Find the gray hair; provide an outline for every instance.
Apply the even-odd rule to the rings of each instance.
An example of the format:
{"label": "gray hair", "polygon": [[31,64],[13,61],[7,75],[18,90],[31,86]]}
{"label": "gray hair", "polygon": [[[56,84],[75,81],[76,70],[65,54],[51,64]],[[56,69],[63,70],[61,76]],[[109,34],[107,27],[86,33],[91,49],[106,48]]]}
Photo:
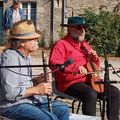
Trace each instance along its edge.
{"label": "gray hair", "polygon": [[10,48],[17,49],[21,48],[20,47],[21,40],[20,39],[12,38],[8,40],[8,44],[10,45]]}

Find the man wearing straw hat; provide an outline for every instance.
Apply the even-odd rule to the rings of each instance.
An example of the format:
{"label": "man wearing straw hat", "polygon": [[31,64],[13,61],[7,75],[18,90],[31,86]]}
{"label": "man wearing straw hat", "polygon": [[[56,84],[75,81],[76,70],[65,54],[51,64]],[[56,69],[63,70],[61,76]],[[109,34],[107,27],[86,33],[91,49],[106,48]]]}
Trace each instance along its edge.
{"label": "man wearing straw hat", "polygon": [[[51,51],[50,57],[49,62],[50,60],[50,64],[62,64],[68,59],[73,59],[73,64],[70,65],[63,70],[65,71],[56,71],[55,73],[55,77],[56,83],[58,90],[59,90],[76,98],[80,99],[81,102],[82,100],[82,110],[83,114],[88,115],[95,116],[96,114],[96,105],[97,97],[99,97],[99,99],[103,99],[103,89],[100,90],[102,91],[96,91],[98,90],[92,88],[89,83],[91,82],[91,76],[88,76],[88,74],[89,70],[94,71],[94,70],[98,70],[100,65],[100,61],[96,51],[94,51],[85,39],[85,30],[87,26],[87,24],[85,20],[82,16],[76,16],[72,17],[68,17],[68,23],[61,26],[66,27],[67,27],[67,35],[56,42]],[[120,93],[119,89],[112,85],[110,85],[110,88],[111,92],[107,89],[107,114],[108,120],[119,120],[120,97]],[[98,77],[99,81],[99,76],[97,76],[97,73],[95,73],[94,79]],[[111,102],[109,105],[109,98],[111,98]],[[103,85],[101,85],[101,88],[103,88]],[[110,95],[109,97],[109,93],[112,93]]]}
{"label": "man wearing straw hat", "polygon": [[[61,103],[56,101],[52,102],[52,113],[48,111],[48,102],[45,96],[42,95],[50,95],[52,91],[52,87],[50,83],[51,79],[48,75],[47,79],[48,77],[48,83],[45,83],[45,77],[42,73],[37,77],[33,79],[32,76],[32,72],[31,67],[27,67],[21,68],[23,67],[18,67],[16,68],[1,68],[0,71],[1,78],[0,79],[0,109],[0,115],[13,119],[18,120],[69,120],[69,110],[67,105]],[[30,53],[38,49],[38,44],[37,40],[40,36],[40,33],[35,30],[33,22],[29,20],[22,20],[20,21],[15,23],[12,28],[10,32],[10,39],[9,39],[7,47],[1,55],[1,65],[4,66],[13,66],[30,65],[31,63],[31,58]],[[33,83],[35,83],[34,87]]]}

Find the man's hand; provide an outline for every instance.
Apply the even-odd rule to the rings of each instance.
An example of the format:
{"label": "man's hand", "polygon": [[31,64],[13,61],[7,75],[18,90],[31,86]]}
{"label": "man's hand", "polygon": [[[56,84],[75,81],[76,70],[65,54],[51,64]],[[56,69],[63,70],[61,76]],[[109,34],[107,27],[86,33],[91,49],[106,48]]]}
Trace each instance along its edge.
{"label": "man's hand", "polygon": [[51,83],[52,79],[52,77],[51,73],[44,75],[46,74],[41,73],[37,79],[37,83],[40,84],[38,83],[46,82]]}
{"label": "man's hand", "polygon": [[41,84],[40,84],[34,87],[34,93],[37,95],[48,95],[46,94],[50,95],[52,92],[52,85],[49,83],[43,83]]}
{"label": "man's hand", "polygon": [[47,93],[49,96],[52,92],[52,85],[49,83],[43,83],[38,85],[37,85],[35,89],[35,94],[40,95],[46,95]]}
{"label": "man's hand", "polygon": [[36,95],[46,95],[46,94],[50,95],[52,92],[52,87],[51,83],[40,83],[42,84],[38,84],[37,86],[30,87],[26,89],[25,94],[21,97],[24,98],[25,98],[29,96]]}
{"label": "man's hand", "polygon": [[36,80],[38,84],[43,83],[41,82],[46,82],[47,75],[46,77],[45,74],[41,73],[37,78],[37,80]]}
{"label": "man's hand", "polygon": [[85,74],[86,76],[87,72],[87,69],[85,67],[81,66],[79,66],[79,70],[80,74]]}
{"label": "man's hand", "polygon": [[90,54],[91,54],[94,60],[98,60],[99,58],[96,52],[97,51],[91,50],[90,49]]}

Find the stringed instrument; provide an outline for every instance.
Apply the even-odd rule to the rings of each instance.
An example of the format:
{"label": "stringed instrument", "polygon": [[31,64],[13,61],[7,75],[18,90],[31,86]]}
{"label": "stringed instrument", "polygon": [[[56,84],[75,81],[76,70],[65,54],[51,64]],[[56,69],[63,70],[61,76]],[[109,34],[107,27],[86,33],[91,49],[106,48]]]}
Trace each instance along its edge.
{"label": "stringed instrument", "polygon": [[98,70],[95,63],[94,64],[89,54],[88,53],[87,49],[82,45],[83,46],[81,46],[83,50],[87,56],[89,62],[88,62],[86,66],[87,66],[88,73],[89,72],[93,72],[93,74],[89,74],[90,82],[90,86],[97,92],[104,92],[104,85],[102,84],[98,84],[94,83],[97,82],[102,81],[97,71],[98,71]]}

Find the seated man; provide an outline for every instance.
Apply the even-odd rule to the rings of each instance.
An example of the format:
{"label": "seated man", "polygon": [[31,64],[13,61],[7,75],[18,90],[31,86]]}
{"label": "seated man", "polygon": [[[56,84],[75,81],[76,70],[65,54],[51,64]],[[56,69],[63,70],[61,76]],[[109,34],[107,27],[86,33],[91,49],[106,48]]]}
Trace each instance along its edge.
{"label": "seated man", "polygon": [[[99,99],[103,99],[103,90],[104,86],[100,84],[99,92],[97,88],[93,89],[88,83],[92,82],[90,78],[92,78],[87,75],[89,66],[94,68],[99,69],[100,63],[100,61],[96,51],[94,51],[85,39],[85,29],[87,25],[83,17],[77,16],[74,17],[72,17],[68,18],[68,24],[64,24],[61,26],[67,27],[67,29],[68,35],[63,38],[62,38],[55,43],[51,51],[49,61],[51,65],[62,64],[67,60],[69,59],[73,59],[73,64],[69,65],[70,66],[65,67],[64,71],[60,71],[60,70],[55,72],[55,77],[57,85],[58,90],[59,90],[67,94],[77,98],[81,100],[82,102],[82,110],[83,114],[88,115],[95,116],[96,114],[96,105],[97,97],[99,97]],[[108,120],[119,120],[120,97],[120,91],[114,86],[110,85],[111,94],[109,97],[109,91],[107,88],[107,114]],[[109,104],[109,98],[111,98],[111,104]],[[56,68],[50,68],[55,71]],[[93,63],[93,65],[91,64],[89,63]]]}
{"label": "seated man", "polygon": [[[0,70],[0,74],[1,78],[0,79],[0,115],[11,118],[11,119],[20,120],[69,120],[69,111],[68,106],[59,102],[55,101],[52,102],[52,112],[48,112],[48,102],[47,98],[42,95],[50,95],[52,91],[52,87],[50,82],[51,80],[52,79],[48,76],[47,84],[45,80],[46,76],[42,74],[36,78],[32,78],[32,71],[31,67],[17,67],[15,68],[1,68]],[[9,39],[7,47],[1,55],[1,65],[4,66],[12,66],[31,65],[31,58],[30,53],[37,50],[38,46],[38,42],[37,40],[40,36],[40,34],[35,31],[34,25],[32,21],[28,20],[23,20],[16,22],[13,26],[10,32],[10,39]],[[35,83],[35,86],[32,85]]]}

